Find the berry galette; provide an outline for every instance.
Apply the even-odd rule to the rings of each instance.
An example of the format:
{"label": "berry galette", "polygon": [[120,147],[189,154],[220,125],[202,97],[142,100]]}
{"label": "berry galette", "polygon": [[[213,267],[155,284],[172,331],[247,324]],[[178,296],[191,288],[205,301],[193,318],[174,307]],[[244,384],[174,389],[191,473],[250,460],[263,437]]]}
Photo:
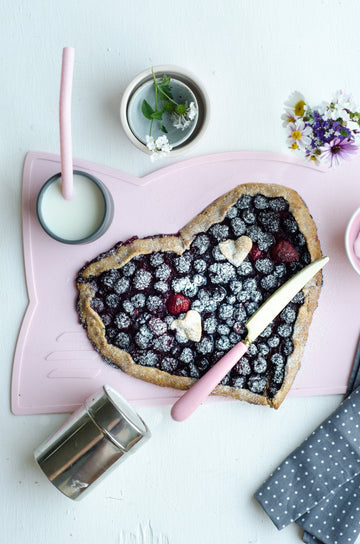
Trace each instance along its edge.
{"label": "berry galette", "polygon": [[[245,322],[277,288],[296,272],[322,255],[314,222],[305,204],[295,191],[280,185],[251,183],[238,186],[212,203],[177,234],[154,236],[142,239],[134,238],[120,243],[82,268],[77,277],[79,315],[93,345],[105,360],[138,378],[163,386],[187,389],[232,347],[246,336]],[[226,395],[250,402],[278,407],[289,390],[299,367],[311,320],[318,301],[322,278],[320,271],[263,332],[247,353],[214,390],[214,394]]]}

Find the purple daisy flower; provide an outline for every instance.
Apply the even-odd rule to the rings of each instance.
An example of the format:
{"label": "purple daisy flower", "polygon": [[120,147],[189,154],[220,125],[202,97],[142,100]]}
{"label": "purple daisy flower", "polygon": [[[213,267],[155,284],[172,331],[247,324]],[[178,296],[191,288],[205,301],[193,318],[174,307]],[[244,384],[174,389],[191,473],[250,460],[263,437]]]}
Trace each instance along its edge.
{"label": "purple daisy flower", "polygon": [[358,146],[354,142],[348,138],[341,138],[337,137],[330,141],[331,142],[326,143],[320,148],[321,152],[321,159],[331,167],[335,167],[341,164],[342,160],[346,160],[350,159],[352,155],[356,154],[358,150]]}

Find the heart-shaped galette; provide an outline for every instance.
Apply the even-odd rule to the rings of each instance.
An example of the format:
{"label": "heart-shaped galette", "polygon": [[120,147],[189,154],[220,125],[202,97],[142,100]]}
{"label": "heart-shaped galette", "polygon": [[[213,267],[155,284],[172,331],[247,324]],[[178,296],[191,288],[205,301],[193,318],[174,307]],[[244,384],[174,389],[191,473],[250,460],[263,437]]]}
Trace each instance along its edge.
{"label": "heart-shaped galette", "polygon": [[[283,186],[271,184],[243,184],[216,200],[175,235],[160,235],[142,239],[134,238],[120,243],[82,268],[77,277],[77,286],[79,290],[78,311],[92,343],[105,360],[136,377],[159,385],[185,389],[201,376],[233,346],[246,336],[245,323],[261,304],[283,283],[296,272],[322,255],[314,222],[305,204],[296,192]],[[227,395],[250,402],[278,407],[288,391],[298,370],[313,313],[317,305],[322,279],[320,271],[264,331],[250,347],[248,352],[214,390],[214,394]]]}

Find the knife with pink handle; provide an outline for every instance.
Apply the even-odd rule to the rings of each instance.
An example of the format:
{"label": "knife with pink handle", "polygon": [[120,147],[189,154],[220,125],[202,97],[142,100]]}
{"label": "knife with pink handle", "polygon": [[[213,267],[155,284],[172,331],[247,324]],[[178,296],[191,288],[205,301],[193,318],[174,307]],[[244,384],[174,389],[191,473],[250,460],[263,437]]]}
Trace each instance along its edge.
{"label": "knife with pink handle", "polygon": [[233,367],[246,352],[250,346],[264,330],[316,273],[320,271],[329,260],[329,257],[322,257],[305,267],[286,282],[268,298],[250,318],[245,325],[248,332],[244,341],[237,344],[224,356],[177,401],[173,406],[171,412],[172,418],[176,421],[182,421],[189,417],[206,398]]}

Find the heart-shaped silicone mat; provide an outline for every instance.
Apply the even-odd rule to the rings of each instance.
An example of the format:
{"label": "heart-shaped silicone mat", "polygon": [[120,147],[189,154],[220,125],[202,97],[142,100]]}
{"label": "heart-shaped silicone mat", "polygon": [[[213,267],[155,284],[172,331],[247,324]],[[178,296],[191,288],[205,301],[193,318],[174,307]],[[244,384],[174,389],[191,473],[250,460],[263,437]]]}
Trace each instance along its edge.
{"label": "heart-shaped silicone mat", "polygon": [[344,235],[348,219],[360,203],[360,187],[358,179],[359,160],[355,159],[336,170],[325,171],[302,162],[278,154],[251,152],[235,152],[206,155],[176,163],[140,178],[88,162],[74,159],[74,168],[86,171],[99,178],[109,188],[115,203],[115,215],[112,225],[103,237],[87,245],[69,246],[55,241],[45,234],[38,223],[35,210],[37,194],[45,181],[60,170],[60,156],[38,152],[29,152],[24,164],[22,205],[24,258],[29,302],[21,327],[14,357],[11,400],[13,414],[23,414],[71,412],[101,385],[110,384],[134,405],[171,404],[181,395],[181,391],[159,387],[133,378],[105,363],[93,349],[79,321],[75,307],[77,294],[75,283],[76,274],[85,263],[110,248],[117,242],[136,235],[140,237],[162,233],[175,233],[216,198],[241,183],[249,182],[278,183],[295,189],[305,201],[317,225],[323,253],[331,258],[324,272],[324,285],[310,330],[301,367],[289,395],[341,394],[345,392],[359,335],[360,325],[356,318],[360,304],[360,279],[347,260],[344,247]]}

